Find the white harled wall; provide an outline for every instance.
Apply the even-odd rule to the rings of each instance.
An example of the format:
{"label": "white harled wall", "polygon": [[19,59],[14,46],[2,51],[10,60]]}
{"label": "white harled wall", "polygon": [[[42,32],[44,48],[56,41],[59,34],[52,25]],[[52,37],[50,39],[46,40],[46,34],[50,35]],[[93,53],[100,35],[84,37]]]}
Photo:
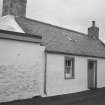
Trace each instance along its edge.
{"label": "white harled wall", "polygon": [[2,16],[2,12],[3,4],[3,0],[0,0],[0,18]]}
{"label": "white harled wall", "polygon": [[105,59],[92,58],[82,57],[74,56],[75,60],[75,78],[73,79],[69,79],[65,80],[64,75],[64,55],[60,54],[48,54],[47,57],[47,95],[49,96],[65,94],[78,92],[88,90],[87,75],[87,60],[89,59],[93,59],[97,60],[97,87],[105,87]]}
{"label": "white harled wall", "polygon": [[17,23],[14,16],[10,15],[5,15],[7,16],[0,17],[0,29],[9,31],[18,32],[24,33],[24,32],[21,28]]}
{"label": "white harled wall", "polygon": [[44,47],[40,46],[39,44],[24,42],[14,41],[10,40],[6,40],[0,39],[0,102],[3,102],[16,100],[21,99],[31,98],[38,95],[42,96],[43,94],[43,87],[44,75],[43,71],[44,65]]}
{"label": "white harled wall", "polygon": [[98,70],[97,75],[98,73],[97,80],[97,84],[98,88],[105,87],[105,59],[102,59],[98,60],[98,67],[97,68]]}

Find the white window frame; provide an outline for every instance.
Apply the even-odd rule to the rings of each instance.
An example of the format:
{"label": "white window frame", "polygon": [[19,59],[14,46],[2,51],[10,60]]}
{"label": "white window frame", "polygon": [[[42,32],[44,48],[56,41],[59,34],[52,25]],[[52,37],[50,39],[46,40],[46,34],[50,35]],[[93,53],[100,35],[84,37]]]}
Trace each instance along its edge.
{"label": "white window frame", "polygon": [[67,57],[66,55],[64,63],[65,69],[64,67],[65,71],[64,69],[65,73],[64,72],[65,76],[64,74],[65,78],[66,79],[74,79],[74,58],[72,57]]}

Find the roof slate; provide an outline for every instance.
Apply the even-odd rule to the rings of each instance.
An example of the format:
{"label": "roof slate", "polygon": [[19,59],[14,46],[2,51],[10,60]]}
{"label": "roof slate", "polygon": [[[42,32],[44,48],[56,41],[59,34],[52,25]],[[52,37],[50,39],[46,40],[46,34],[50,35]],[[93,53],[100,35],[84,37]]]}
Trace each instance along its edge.
{"label": "roof slate", "polygon": [[40,36],[33,35],[25,33],[14,32],[5,30],[0,30],[0,39],[7,39],[14,40],[27,42],[36,43],[40,44],[41,42],[42,37]]}
{"label": "roof slate", "polygon": [[34,20],[28,19],[29,18],[19,17],[15,17],[16,21],[24,31],[25,32],[30,34],[42,36],[42,43],[45,47],[46,45],[46,51],[53,52],[65,53],[75,55],[85,56],[96,57],[105,58],[105,45],[99,40],[89,38],[88,35],[87,35],[83,33],[78,32],[71,30],[60,27],[45,23]]}

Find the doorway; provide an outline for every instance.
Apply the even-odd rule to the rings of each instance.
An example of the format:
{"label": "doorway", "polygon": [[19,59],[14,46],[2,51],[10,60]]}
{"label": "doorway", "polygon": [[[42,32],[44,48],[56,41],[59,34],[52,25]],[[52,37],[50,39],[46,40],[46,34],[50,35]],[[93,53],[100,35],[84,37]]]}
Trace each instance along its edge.
{"label": "doorway", "polygon": [[97,61],[95,60],[88,60],[88,87],[89,89],[93,89],[97,88]]}

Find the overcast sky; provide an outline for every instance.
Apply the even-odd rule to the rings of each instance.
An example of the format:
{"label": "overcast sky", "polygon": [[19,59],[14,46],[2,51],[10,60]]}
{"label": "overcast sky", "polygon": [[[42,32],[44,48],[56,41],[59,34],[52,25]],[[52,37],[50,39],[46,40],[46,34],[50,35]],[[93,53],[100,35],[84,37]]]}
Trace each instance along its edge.
{"label": "overcast sky", "polygon": [[42,21],[53,24],[63,27],[64,27],[75,30],[85,33],[87,33],[87,29],[90,25],[91,27],[91,21],[94,20],[96,21],[96,24],[99,28],[100,26],[100,39],[102,39],[105,43],[105,0],[28,0],[28,4],[27,5],[28,7],[27,12],[28,16],[34,19]]}

